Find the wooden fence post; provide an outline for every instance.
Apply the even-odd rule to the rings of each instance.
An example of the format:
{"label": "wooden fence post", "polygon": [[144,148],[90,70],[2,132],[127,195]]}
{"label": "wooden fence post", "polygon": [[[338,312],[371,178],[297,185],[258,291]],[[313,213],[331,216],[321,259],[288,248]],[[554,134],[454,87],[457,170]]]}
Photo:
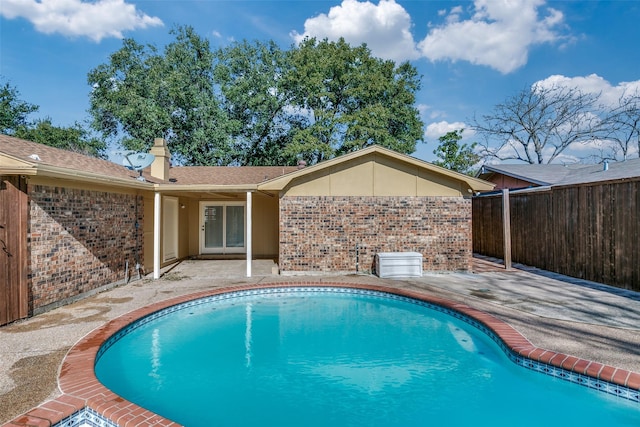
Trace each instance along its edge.
{"label": "wooden fence post", "polygon": [[508,270],[512,270],[511,249],[511,241],[510,212],[509,193],[509,189],[503,189],[502,192],[503,230],[504,249],[503,253],[505,269]]}

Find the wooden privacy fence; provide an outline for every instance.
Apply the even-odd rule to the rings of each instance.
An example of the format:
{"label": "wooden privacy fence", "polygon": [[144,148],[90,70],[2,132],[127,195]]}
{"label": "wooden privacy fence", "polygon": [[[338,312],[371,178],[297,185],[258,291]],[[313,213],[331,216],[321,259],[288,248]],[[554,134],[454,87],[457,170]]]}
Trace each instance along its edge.
{"label": "wooden privacy fence", "polygon": [[27,186],[24,178],[13,176],[0,176],[0,326],[5,324],[26,317],[28,313],[27,256],[27,218],[28,201],[26,191]]}
{"label": "wooden privacy fence", "polygon": [[[517,192],[509,194],[510,216],[511,259],[515,262],[575,277],[640,292],[640,178],[611,182],[583,184]],[[502,194],[474,197],[472,205],[473,231],[473,251],[480,254],[504,259]]]}

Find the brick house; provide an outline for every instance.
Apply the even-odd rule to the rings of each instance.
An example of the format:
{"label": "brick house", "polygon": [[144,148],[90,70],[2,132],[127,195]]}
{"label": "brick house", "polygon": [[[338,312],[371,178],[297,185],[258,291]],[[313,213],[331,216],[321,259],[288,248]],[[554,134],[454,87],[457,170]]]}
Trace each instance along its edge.
{"label": "brick house", "polygon": [[[409,251],[423,253],[423,268],[427,271],[469,270],[471,259],[471,194],[491,189],[494,185],[376,146],[304,168],[286,166],[270,167],[170,167],[170,154],[162,139],[157,139],[151,150],[156,159],[139,180],[138,173],[115,163],[6,136],[0,134],[0,324],[33,315],[148,272],[158,279],[161,267],[185,258],[202,256],[276,259],[282,274],[371,271],[375,252]],[[247,261],[247,275],[251,276],[251,263]]]}

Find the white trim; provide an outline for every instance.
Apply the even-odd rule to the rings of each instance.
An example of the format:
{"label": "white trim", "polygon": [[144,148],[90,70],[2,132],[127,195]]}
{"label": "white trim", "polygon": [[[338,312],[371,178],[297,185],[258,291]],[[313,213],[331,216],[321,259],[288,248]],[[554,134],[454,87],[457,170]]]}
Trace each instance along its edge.
{"label": "white trim", "polygon": [[178,233],[179,199],[175,197],[164,196],[162,200],[163,211],[162,220],[162,239],[163,245],[162,258],[163,262],[176,259],[178,258]]}
{"label": "white trim", "polygon": [[245,233],[246,257],[247,255],[246,264],[246,276],[251,278],[252,274],[252,193],[247,191],[246,198],[246,205],[245,216],[246,220]]}
{"label": "white trim", "polygon": [[[200,229],[199,240],[199,254],[241,254],[246,252],[247,238],[247,211],[245,201],[239,202],[204,201],[199,202],[199,225]],[[204,246],[205,242],[204,233],[204,208],[207,206],[223,206],[223,217],[222,221],[223,225],[223,246],[219,248],[207,248]],[[244,213],[244,219],[243,223],[244,227],[244,244],[240,247],[226,247],[226,208],[229,206],[242,206]]]}
{"label": "white trim", "polygon": [[161,196],[159,192],[155,192],[154,197],[154,217],[153,240],[154,243],[153,248],[153,279],[160,279],[160,232],[161,226],[160,222],[161,218]]}

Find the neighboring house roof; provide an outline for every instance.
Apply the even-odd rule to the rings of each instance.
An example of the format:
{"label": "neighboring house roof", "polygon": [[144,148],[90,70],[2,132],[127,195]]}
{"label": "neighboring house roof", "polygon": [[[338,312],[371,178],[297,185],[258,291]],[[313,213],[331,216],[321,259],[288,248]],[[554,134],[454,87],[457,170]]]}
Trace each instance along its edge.
{"label": "neighboring house roof", "polygon": [[272,191],[275,190],[282,190],[293,180],[308,174],[330,168],[349,161],[375,153],[395,159],[406,163],[456,180],[464,183],[475,192],[492,190],[495,185],[486,181],[440,167],[424,161],[375,145],[356,151],[300,169],[296,171],[271,180],[259,185],[260,189]]}
{"label": "neighboring house roof", "polygon": [[490,175],[497,173],[521,180],[530,182],[537,185],[551,185],[561,181],[570,173],[573,166],[567,166],[556,164],[547,165],[531,164],[503,164],[499,165],[484,165],[477,176],[484,179],[490,178]]}
{"label": "neighboring house roof", "polygon": [[556,185],[566,185],[604,181],[627,179],[640,177],[640,158],[635,158],[620,162],[610,162],[606,171],[602,164],[590,165],[587,167],[577,169]]}
{"label": "neighboring house roof", "polygon": [[500,174],[542,186],[567,185],[632,178],[640,176],[640,158],[636,159],[630,159],[623,162],[610,162],[606,170],[604,164],[573,164],[569,165],[547,164],[516,164],[484,165],[477,177],[484,179],[490,179],[491,174]]}

